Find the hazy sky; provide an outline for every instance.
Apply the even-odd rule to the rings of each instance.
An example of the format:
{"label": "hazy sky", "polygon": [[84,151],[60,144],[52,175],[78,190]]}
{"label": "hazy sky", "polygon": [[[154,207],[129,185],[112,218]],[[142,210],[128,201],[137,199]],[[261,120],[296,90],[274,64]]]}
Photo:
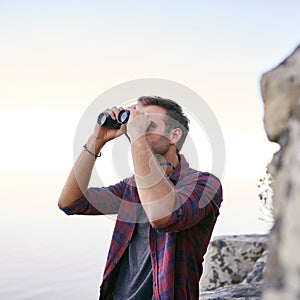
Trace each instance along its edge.
{"label": "hazy sky", "polygon": [[[259,85],[261,75],[284,59],[299,44],[300,12],[300,2],[292,0],[284,1],[168,1],[57,1],[30,1],[0,0],[0,117],[1,139],[0,171],[4,174],[18,172],[42,174],[47,173],[67,174],[72,164],[73,144],[76,127],[85,109],[104,91],[126,81],[144,78],[163,78],[183,84],[197,93],[206,101],[218,120],[224,134],[226,149],[226,169],[223,181],[246,180],[251,181],[252,198],[257,179],[264,174],[264,168],[277,148],[267,140],[262,123],[263,109]],[[245,197],[245,189],[234,189],[236,199]]]}

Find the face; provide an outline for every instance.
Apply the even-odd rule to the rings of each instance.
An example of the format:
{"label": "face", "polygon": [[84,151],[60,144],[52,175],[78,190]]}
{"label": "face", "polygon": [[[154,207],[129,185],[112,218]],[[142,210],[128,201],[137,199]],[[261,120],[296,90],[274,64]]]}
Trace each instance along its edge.
{"label": "face", "polygon": [[166,132],[166,126],[165,122],[166,120],[167,114],[165,109],[158,106],[150,105],[148,106],[144,106],[143,109],[148,114],[151,121],[150,125],[147,130],[146,135],[146,139],[150,147],[154,154],[159,154],[163,156],[168,152],[170,145],[170,141]]}

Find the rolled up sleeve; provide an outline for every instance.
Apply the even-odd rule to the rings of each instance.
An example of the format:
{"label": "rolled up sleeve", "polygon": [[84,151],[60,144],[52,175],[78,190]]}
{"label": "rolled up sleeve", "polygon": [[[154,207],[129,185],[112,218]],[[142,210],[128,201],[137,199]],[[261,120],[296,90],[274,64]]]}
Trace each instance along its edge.
{"label": "rolled up sleeve", "polygon": [[192,227],[202,222],[208,222],[206,221],[214,222],[219,214],[219,210],[222,200],[222,188],[221,183],[218,178],[211,174],[207,173],[203,173],[195,180],[185,180],[182,184],[176,185],[175,206],[172,214],[166,222],[158,226],[153,226],[154,229],[158,231],[173,232],[181,231]]}
{"label": "rolled up sleeve", "polygon": [[88,188],[84,196],[81,198],[73,202],[71,205],[60,208],[68,215],[93,215],[114,214],[118,213],[124,189],[124,180],[114,185],[108,187],[94,188]]}

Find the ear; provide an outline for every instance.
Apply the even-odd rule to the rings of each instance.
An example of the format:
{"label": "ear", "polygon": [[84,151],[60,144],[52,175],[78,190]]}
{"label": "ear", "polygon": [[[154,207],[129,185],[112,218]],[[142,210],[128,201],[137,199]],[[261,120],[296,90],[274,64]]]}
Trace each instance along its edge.
{"label": "ear", "polygon": [[170,144],[176,144],[180,139],[182,135],[182,130],[179,128],[175,128],[171,130],[169,136]]}

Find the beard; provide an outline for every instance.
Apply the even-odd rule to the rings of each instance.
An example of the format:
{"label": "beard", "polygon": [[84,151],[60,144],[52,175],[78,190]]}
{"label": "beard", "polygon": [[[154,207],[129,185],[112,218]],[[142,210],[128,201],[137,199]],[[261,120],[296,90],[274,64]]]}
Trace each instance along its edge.
{"label": "beard", "polygon": [[155,140],[150,142],[149,144],[150,148],[153,153],[153,154],[163,156],[168,152],[170,147],[169,143],[169,139],[168,138],[164,136],[160,136],[159,138]]}

